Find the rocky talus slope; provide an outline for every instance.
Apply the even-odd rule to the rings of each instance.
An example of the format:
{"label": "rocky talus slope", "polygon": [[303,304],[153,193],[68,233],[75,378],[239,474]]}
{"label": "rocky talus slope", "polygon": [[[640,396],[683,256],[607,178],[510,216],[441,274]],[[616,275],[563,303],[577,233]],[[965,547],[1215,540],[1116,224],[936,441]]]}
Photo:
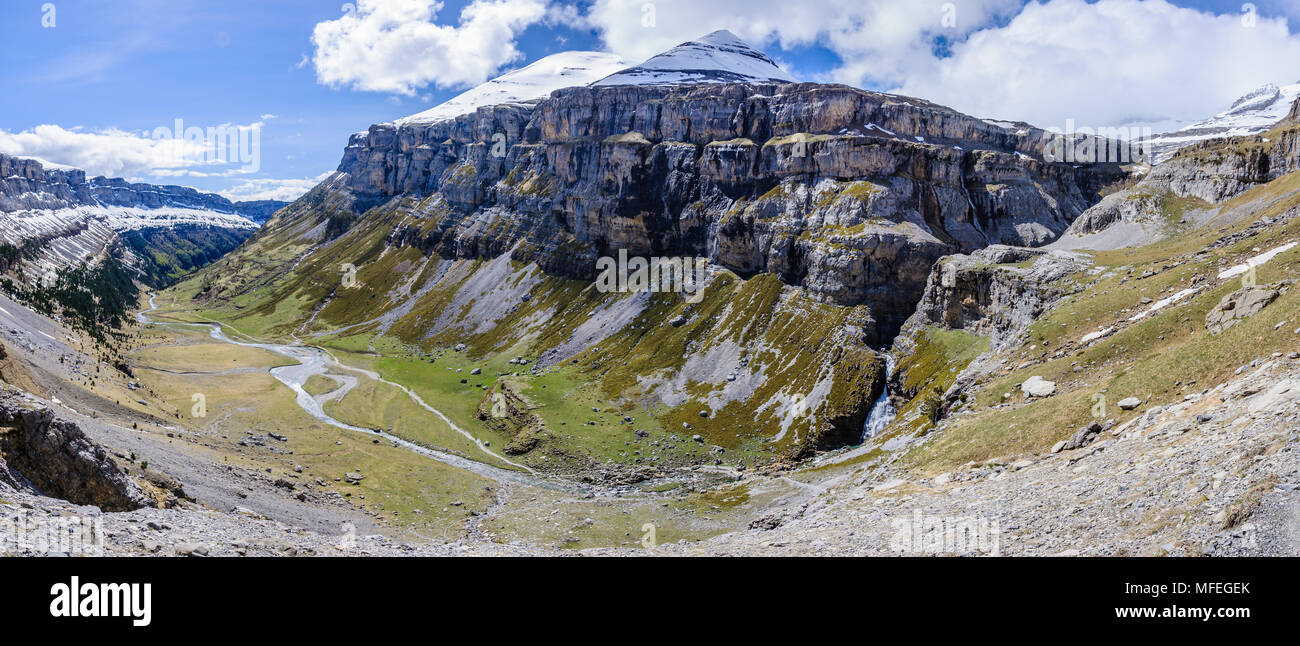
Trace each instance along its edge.
{"label": "rocky talus slope", "polygon": [[[1129,422],[1106,429],[1091,444],[1075,450],[1016,458],[993,458],[939,473],[884,469],[820,483],[813,496],[772,511],[758,528],[690,545],[669,544],[631,554],[676,555],[865,556],[988,555],[1051,556],[1293,556],[1300,551],[1300,531],[1295,521],[1300,511],[1300,359],[1270,358],[1237,377],[1173,405],[1152,407]],[[951,535],[970,527],[971,537]]]}

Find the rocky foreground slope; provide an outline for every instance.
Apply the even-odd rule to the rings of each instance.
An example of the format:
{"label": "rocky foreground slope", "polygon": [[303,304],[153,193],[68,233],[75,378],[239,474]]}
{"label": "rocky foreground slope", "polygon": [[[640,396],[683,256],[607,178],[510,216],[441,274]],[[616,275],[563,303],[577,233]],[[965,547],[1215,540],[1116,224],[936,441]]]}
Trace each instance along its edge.
{"label": "rocky foreground slope", "polygon": [[[661,546],[645,553],[658,555],[879,556],[965,555],[1060,556],[1295,556],[1300,549],[1300,358],[1266,357],[1239,376],[1172,405],[1152,407],[1129,422],[1100,429],[1092,443],[1078,449],[1019,457],[1003,456],[969,462],[951,470],[883,468],[848,474],[819,482],[810,498],[767,512],[752,529],[697,544]],[[593,554],[619,553],[596,549]]]}
{"label": "rocky foreground slope", "polygon": [[3,491],[42,494],[67,500],[76,504],[93,505],[107,511],[124,511],[144,506],[150,502],[139,486],[122,472],[102,448],[86,437],[76,425],[56,416],[52,411],[21,391],[0,390],[0,460],[0,487]]}

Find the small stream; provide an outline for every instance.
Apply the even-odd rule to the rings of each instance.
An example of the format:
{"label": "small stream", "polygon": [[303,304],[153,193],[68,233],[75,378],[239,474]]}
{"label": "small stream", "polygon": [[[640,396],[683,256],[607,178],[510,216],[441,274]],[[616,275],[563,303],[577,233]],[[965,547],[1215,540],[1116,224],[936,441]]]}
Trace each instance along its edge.
{"label": "small stream", "polygon": [[[228,337],[219,323],[169,323],[158,325],[198,327],[208,328],[212,339],[235,345],[266,350],[298,361],[297,365],[270,368],[268,373],[295,392],[296,402],[302,410],[321,422],[343,429],[384,439],[399,447],[457,468],[497,481],[565,491],[585,491],[577,487],[569,486],[539,477],[528,467],[511,462],[489,450],[477,439],[450,421],[446,416],[429,405],[408,388],[383,379],[368,371],[351,368],[340,363],[326,351],[312,346],[237,341]],[[527,472],[513,471],[442,451],[422,446],[382,431],[349,425],[330,416],[323,410],[323,401],[343,397],[337,390],[317,398],[306,392],[303,386],[313,375],[325,375],[331,367],[360,373],[376,380],[400,388],[417,404],[441,418],[454,430],[472,439],[482,451],[504,462],[517,466]],[[147,314],[157,309],[154,295],[149,295],[150,308],[137,313],[137,320],[143,324],[153,323]],[[353,384],[340,387],[350,390]]]}

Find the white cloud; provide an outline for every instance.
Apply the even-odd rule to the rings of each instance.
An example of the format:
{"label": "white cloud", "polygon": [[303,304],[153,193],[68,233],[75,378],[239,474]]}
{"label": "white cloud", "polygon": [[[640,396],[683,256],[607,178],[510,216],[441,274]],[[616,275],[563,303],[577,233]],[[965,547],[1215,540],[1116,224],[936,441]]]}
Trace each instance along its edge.
{"label": "white cloud", "polygon": [[1290,34],[1285,21],[1260,19],[1253,28],[1245,26],[1238,12],[1217,16],[1171,5],[1164,0],[1101,0],[1092,5],[1081,0],[1052,0],[1045,4],[1031,3],[1005,27],[980,31],[953,48],[953,57],[940,60],[933,74],[913,76],[899,86],[900,92],[926,98],[978,116],[1018,119],[1044,126],[1064,127],[1066,118],[1091,126],[1207,117],[1221,111],[1242,94],[1264,84],[1294,82],[1300,77],[1300,36]]}
{"label": "white cloud", "polygon": [[223,124],[213,127],[196,127],[179,120],[147,132],[129,132],[114,128],[92,131],[77,127],[70,129],[47,123],[22,132],[10,132],[0,129],[0,153],[22,157],[32,157],[56,164],[84,169],[89,176],[130,177],[149,175],[160,177],[202,177],[231,176],[255,173],[260,169],[261,129],[274,115],[267,115],[252,124]]}
{"label": "white cloud", "polygon": [[[1300,37],[1289,33],[1285,20],[1260,18],[1252,29],[1245,26],[1237,5],[1228,5],[1223,16],[1174,6],[1163,0],[1037,0],[1022,7],[1020,0],[798,0],[596,0],[586,17],[611,50],[631,60],[640,60],[715,29],[726,28],[757,46],[822,46],[841,59],[833,69],[809,80],[883,88],[928,99],[977,116],[1023,120],[1043,126],[1064,127],[1067,119],[1091,126],[1204,118],[1225,109],[1235,98],[1267,82],[1290,83],[1300,79]],[[947,41],[951,57],[934,53],[940,39]],[[1281,11],[1263,1],[1260,11]]]}
{"label": "white cloud", "polygon": [[858,72],[870,69],[876,82],[899,83],[921,59],[932,59],[929,45],[936,35],[958,37],[988,23],[996,15],[1013,13],[1020,5],[1019,0],[969,0],[953,3],[942,0],[804,0],[652,0],[596,0],[587,17],[603,37],[606,46],[629,60],[641,61],[664,50],[717,29],[726,28],[758,47],[777,42],[784,48],[815,44],[826,46],[845,60],[844,69],[835,75],[840,80],[851,77],[854,82],[860,81]]}
{"label": "white cloud", "polygon": [[[12,133],[0,130],[0,153],[14,156],[36,158],[51,166],[80,168],[90,176],[122,177],[157,184],[174,182],[181,178],[237,178],[252,172],[246,167],[202,160],[209,148],[175,139],[155,139],[151,136],[114,129],[90,132],[77,128],[68,129],[55,125],[42,125],[27,131]],[[237,180],[229,189],[213,191],[233,201],[268,200],[293,201],[330,176],[331,170],[314,178],[291,179],[245,178]],[[235,128],[259,127],[275,116],[266,114],[256,123]]]}
{"label": "white cloud", "polygon": [[293,201],[300,197],[329,176],[334,171],[328,171],[314,178],[300,179],[256,179],[244,180],[225,190],[216,192],[232,201],[251,201],[264,200]]}
{"label": "white cloud", "polygon": [[[461,11],[457,26],[435,23],[444,3],[427,0],[358,0],[355,9],[339,19],[317,23],[311,39],[315,48],[313,59],[318,81],[329,86],[413,96],[420,89],[431,84],[446,88],[478,84],[488,79],[504,66],[521,58],[514,39],[527,27],[548,18],[547,3],[543,0],[474,0]],[[557,19],[573,14],[561,12],[551,17]]]}
{"label": "white cloud", "polygon": [[172,171],[195,165],[185,160],[202,154],[202,148],[182,149],[178,155],[176,140],[159,140],[115,129],[87,132],[79,128],[67,129],[57,125],[40,125],[28,130],[15,133],[0,130],[0,153],[16,156],[33,157],[85,170],[91,176],[125,177],[158,171]]}

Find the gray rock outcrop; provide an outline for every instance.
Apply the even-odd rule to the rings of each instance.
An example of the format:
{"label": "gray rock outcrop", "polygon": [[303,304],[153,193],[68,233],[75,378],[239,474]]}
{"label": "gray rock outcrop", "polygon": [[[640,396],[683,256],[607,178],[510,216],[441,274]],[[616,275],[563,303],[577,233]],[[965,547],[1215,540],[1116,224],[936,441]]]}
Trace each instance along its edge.
{"label": "gray rock outcrop", "polygon": [[33,398],[7,389],[0,391],[0,487],[64,499],[77,504],[97,506],[106,511],[134,510],[151,504],[150,499],[131,478],[122,472],[103,448],[86,436],[76,424],[62,418]]}
{"label": "gray rock outcrop", "polygon": [[535,105],[499,105],[435,124],[379,124],[351,138],[340,166],[358,213],[395,198],[433,198],[407,201],[412,218],[389,237],[389,242],[412,245],[449,258],[494,257],[511,251],[514,261],[535,262],[549,273],[587,280],[595,278],[595,259],[626,249],[630,256],[703,256],[744,276],[768,271],[823,301],[844,305],[868,304],[880,328],[868,336],[885,342],[912,311],[936,258],[999,243],[1038,245],[1052,240],[1099,198],[1100,189],[1126,175],[1117,165],[1047,163],[1040,154],[1051,134],[1023,124],[997,124],[919,100],[824,84],[730,85],[662,87],[625,86],[564,88]]}
{"label": "gray rock outcrop", "polygon": [[1234,326],[1241,321],[1256,314],[1270,304],[1286,291],[1287,285],[1275,285],[1273,286],[1255,286],[1245,287],[1228,294],[1212,309],[1206,314],[1205,325],[1210,333],[1216,335]]}
{"label": "gray rock outcrop", "polygon": [[1000,351],[1016,343],[1028,326],[1062,297],[1072,292],[1071,286],[1062,282],[1063,278],[1087,268],[1093,263],[1086,255],[1070,252],[995,245],[968,255],[954,255],[943,258],[934,266],[916,310],[903,327],[907,332],[927,325],[962,330],[989,338],[992,350]]}
{"label": "gray rock outcrop", "polygon": [[1033,397],[1036,398],[1048,397],[1054,394],[1056,390],[1056,383],[1044,379],[1040,376],[1032,376],[1021,385],[1021,389],[1027,398]]}

